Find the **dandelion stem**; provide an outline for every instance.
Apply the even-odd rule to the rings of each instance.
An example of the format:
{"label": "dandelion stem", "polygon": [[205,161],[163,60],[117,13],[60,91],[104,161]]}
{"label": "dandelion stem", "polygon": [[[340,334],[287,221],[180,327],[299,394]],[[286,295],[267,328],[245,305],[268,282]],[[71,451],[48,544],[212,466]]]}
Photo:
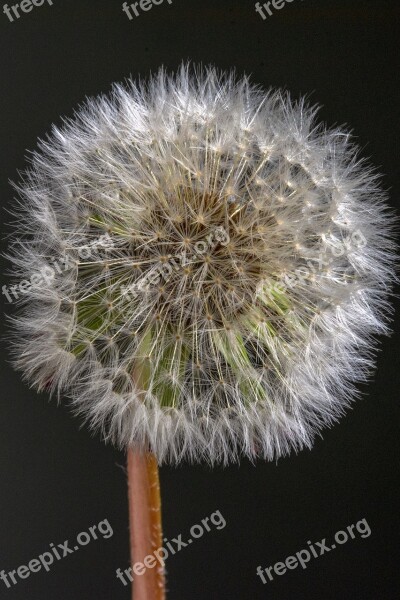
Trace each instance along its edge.
{"label": "dandelion stem", "polygon": [[[128,489],[129,505],[131,566],[138,563],[143,563],[146,556],[153,557],[155,552],[162,547],[161,501],[159,481],[158,466],[155,456],[151,453],[143,453],[133,448],[129,448],[127,455]],[[145,567],[137,570],[144,572],[139,575],[132,572],[133,579],[132,590],[132,600],[165,600],[165,583],[164,568],[155,559],[147,561],[154,567]]]}

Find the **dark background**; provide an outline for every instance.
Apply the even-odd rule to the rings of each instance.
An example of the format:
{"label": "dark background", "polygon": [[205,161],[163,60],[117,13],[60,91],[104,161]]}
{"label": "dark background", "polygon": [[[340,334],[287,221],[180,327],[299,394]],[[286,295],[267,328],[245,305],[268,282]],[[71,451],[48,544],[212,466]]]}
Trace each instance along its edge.
{"label": "dark background", "polygon": [[[5,208],[13,204],[13,192],[8,183],[24,167],[26,153],[61,115],[68,115],[85,97],[109,90],[111,82],[157,70],[161,64],[175,69],[183,58],[252,73],[255,83],[288,88],[294,95],[311,94],[311,100],[323,105],[320,115],[329,125],[346,123],[355,132],[364,156],[369,156],[381,171],[394,207],[399,203],[398,51],[399,11],[396,1],[295,0],[264,21],[255,13],[253,0],[178,0],[155,7],[131,21],[122,13],[120,0],[54,0],[53,6],[42,5],[12,23],[0,12],[1,150],[0,173],[1,198]],[[182,532],[184,540],[191,525],[220,509],[227,522],[225,529],[211,531],[168,561],[169,600],[231,599],[312,600],[394,600],[400,597],[398,556],[399,372],[399,332],[382,341],[376,374],[346,418],[316,441],[314,449],[271,463],[243,464],[214,470],[204,466],[161,467],[165,535],[170,539]],[[0,598],[15,600],[54,598],[61,600],[128,600],[130,593],[115,577],[115,569],[129,566],[126,488],[123,454],[92,437],[71,414],[66,402],[61,407],[28,389],[9,366],[6,348],[1,366],[0,457],[0,570],[11,571],[47,550],[50,542],[61,543],[107,518],[115,533],[110,539],[94,541],[75,554],[53,564],[49,574],[42,570],[8,590],[0,580]],[[316,541],[365,518],[373,534],[364,540],[359,536],[325,555],[264,585],[256,575],[256,566],[267,567],[306,547],[307,540]]]}

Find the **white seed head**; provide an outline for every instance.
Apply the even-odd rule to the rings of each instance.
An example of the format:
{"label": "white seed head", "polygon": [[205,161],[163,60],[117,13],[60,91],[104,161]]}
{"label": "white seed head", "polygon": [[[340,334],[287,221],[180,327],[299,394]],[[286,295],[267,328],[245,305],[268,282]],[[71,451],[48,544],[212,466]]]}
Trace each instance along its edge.
{"label": "white seed head", "polygon": [[145,84],[116,85],[110,95],[91,100],[40,145],[19,188],[18,237],[10,252],[17,280],[26,279],[33,284],[18,299],[22,309],[14,320],[14,362],[35,388],[69,396],[76,411],[106,438],[123,447],[130,445],[152,450],[160,462],[196,461],[229,462],[242,455],[272,459],[312,444],[315,434],[338,418],[356,394],[355,384],[366,377],[373,365],[374,334],[387,333],[388,297],[395,277],[391,217],[374,171],[359,160],[347,134],[315,124],[315,110],[279,91],[265,92],[232,74],[221,74],[210,68],[194,71],[184,65],[174,77],[161,70]]}

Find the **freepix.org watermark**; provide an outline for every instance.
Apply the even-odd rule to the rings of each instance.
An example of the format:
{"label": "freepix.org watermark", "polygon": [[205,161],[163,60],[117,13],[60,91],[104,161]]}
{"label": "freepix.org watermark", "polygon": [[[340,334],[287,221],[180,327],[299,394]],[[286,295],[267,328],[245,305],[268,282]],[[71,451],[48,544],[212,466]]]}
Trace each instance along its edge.
{"label": "freepix.org watermark", "polygon": [[219,510],[214,512],[208,517],[203,518],[200,524],[193,524],[189,532],[190,537],[183,541],[181,534],[171,540],[164,538],[165,545],[144,558],[143,562],[137,562],[123,571],[119,567],[116,571],[116,576],[125,586],[134,579],[133,575],[140,576],[146,572],[146,569],[151,569],[157,566],[161,566],[163,568],[168,557],[177,553],[183,548],[188,547],[194,540],[202,537],[205,532],[210,532],[213,527],[218,530],[224,529],[227,523]]}
{"label": "freepix.org watermark", "polygon": [[[128,2],[123,2],[122,9],[129,19],[132,20],[134,14],[137,18],[143,11],[148,11],[154,7],[152,6],[157,6],[163,3],[165,0],[142,0],[128,4]],[[171,5],[173,0],[166,0],[167,3]]]}
{"label": "freepix.org watermark", "polygon": [[66,540],[62,543],[56,545],[52,543],[49,544],[49,549],[30,561],[27,565],[21,565],[16,569],[12,570],[7,573],[3,569],[0,573],[0,578],[8,589],[18,583],[19,579],[27,579],[31,575],[38,572],[43,569],[48,573],[51,567],[55,562],[55,560],[59,561],[80,549],[80,547],[88,545],[92,540],[96,540],[100,537],[107,539],[113,536],[113,530],[108,520],[104,519],[97,524],[90,527],[88,531],[79,532],[71,548],[69,540]]}
{"label": "freepix.org watermark", "polygon": [[264,567],[258,566],[256,570],[257,575],[261,580],[264,585],[269,581],[273,581],[275,575],[281,576],[289,570],[294,570],[300,565],[305,570],[312,558],[317,558],[335,549],[340,545],[346,544],[349,540],[357,537],[366,538],[371,535],[371,530],[365,518],[363,518],[356,523],[348,526],[345,530],[340,530],[336,532],[333,543],[328,545],[326,538],[318,542],[307,541],[307,547],[300,550],[293,555],[287,557],[284,561],[280,561],[268,567]]}
{"label": "freepix.org watermark", "polygon": [[[32,274],[29,280],[23,280],[17,284],[9,286],[5,285],[2,286],[2,293],[10,303],[19,299],[19,296],[30,292],[32,288],[39,288],[45,284],[49,285],[56,275],[56,273],[60,274],[73,268],[75,263],[67,253],[64,257],[59,260],[52,260],[52,262],[44,267],[38,272]],[[114,242],[107,232],[97,239],[92,241],[90,245],[81,246],[78,250],[78,255],[80,259],[85,260],[89,259],[94,253],[98,253],[102,250],[106,251],[114,247]]]}
{"label": "freepix.org watermark", "polygon": [[10,6],[7,4],[3,5],[3,12],[8,18],[10,22],[14,22],[15,20],[20,18],[23,13],[27,13],[32,11],[34,7],[39,7],[46,3],[51,6],[53,5],[53,0],[22,0],[21,2]]}
{"label": "freepix.org watermark", "polygon": [[121,286],[121,293],[131,299],[135,299],[140,293],[144,294],[156,286],[160,284],[161,280],[167,281],[170,275],[174,270],[178,271],[191,264],[213,249],[218,243],[223,246],[228,244],[230,240],[229,235],[224,228],[221,226],[216,228],[203,240],[197,241],[193,249],[189,256],[184,250],[179,255],[165,257],[165,262],[156,265],[156,267],[147,273],[137,281],[127,286]]}
{"label": "freepix.org watermark", "polygon": [[[308,280],[312,280],[316,276],[329,270],[335,259],[346,255],[358,249],[363,248],[367,245],[367,240],[360,230],[355,230],[348,237],[329,246],[324,253],[320,253],[317,259],[309,260],[302,266],[298,268],[293,272],[285,274],[282,279],[267,289],[267,293],[273,297],[274,294],[285,293],[288,289],[292,289]],[[344,285],[352,276],[353,268],[350,264],[341,273],[341,280]],[[262,295],[264,292],[264,286],[270,282],[262,280],[258,286],[257,294]]]}
{"label": "freepix.org watermark", "polygon": [[261,6],[260,2],[255,3],[255,11],[261,16],[263,20],[267,20],[267,15],[271,17],[274,13],[274,11],[280,10],[284,7],[286,3],[291,3],[295,0],[271,0],[266,2]]}

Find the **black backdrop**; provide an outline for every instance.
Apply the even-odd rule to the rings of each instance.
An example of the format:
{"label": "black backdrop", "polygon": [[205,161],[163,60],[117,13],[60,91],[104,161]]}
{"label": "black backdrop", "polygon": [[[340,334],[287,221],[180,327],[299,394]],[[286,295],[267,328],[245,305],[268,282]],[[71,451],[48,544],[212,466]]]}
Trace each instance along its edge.
{"label": "black backdrop", "polygon": [[[363,150],[381,170],[394,207],[399,200],[398,62],[399,14],[396,0],[295,0],[263,21],[250,0],[167,0],[130,21],[122,11],[122,2],[115,0],[53,0],[12,22],[0,12],[1,147],[0,178],[2,204],[6,208],[13,203],[13,192],[8,183],[24,165],[25,154],[61,115],[69,115],[83,98],[108,90],[114,81],[156,70],[162,63],[172,70],[183,58],[252,73],[254,82],[291,89],[295,97],[305,93],[323,106],[320,115],[328,124],[345,123],[353,129]],[[165,535],[170,539],[219,509],[228,523],[224,529],[212,531],[167,561],[170,600],[220,599],[325,600],[394,600],[399,598],[397,551],[398,531],[398,367],[398,334],[383,340],[376,374],[348,416],[316,442],[314,449],[271,463],[243,464],[211,470],[204,466],[161,467]],[[73,418],[66,403],[58,406],[28,389],[9,366],[6,348],[1,366],[0,453],[0,570],[11,571],[47,550],[50,543],[60,543],[106,518],[115,532],[109,539],[99,539],[55,564],[47,574],[43,569],[9,589],[0,579],[0,599],[23,600],[129,599],[129,592],[116,577],[115,569],[128,566],[127,504],[123,454],[93,437]],[[298,568],[263,585],[255,570],[258,565],[267,567],[307,546],[307,540],[332,539],[335,532],[365,518],[372,530],[371,536],[352,540],[308,564],[308,569]]]}

